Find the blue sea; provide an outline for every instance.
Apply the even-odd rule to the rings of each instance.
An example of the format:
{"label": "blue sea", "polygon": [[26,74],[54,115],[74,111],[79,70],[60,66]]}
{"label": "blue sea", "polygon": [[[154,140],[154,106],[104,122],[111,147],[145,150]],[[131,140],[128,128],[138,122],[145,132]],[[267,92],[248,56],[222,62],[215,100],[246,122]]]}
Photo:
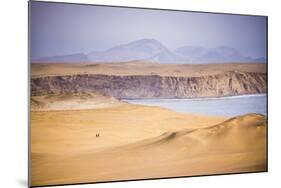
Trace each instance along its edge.
{"label": "blue sea", "polygon": [[122,100],[134,104],[148,105],[151,106],[158,106],[169,109],[179,112],[186,112],[200,114],[222,116],[227,116],[231,117],[244,114],[251,113],[258,113],[262,114],[267,115],[267,94],[260,94],[258,95],[246,95],[225,97],[211,98],[204,98],[182,99],[130,99]]}

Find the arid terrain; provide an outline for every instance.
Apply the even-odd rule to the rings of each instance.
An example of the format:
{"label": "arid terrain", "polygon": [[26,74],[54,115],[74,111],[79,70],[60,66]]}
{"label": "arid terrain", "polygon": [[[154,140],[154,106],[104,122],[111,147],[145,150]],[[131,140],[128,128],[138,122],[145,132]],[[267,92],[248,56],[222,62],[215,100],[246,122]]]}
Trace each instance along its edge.
{"label": "arid terrain", "polygon": [[168,64],[163,65],[159,64],[143,62],[132,62],[128,63],[96,64],[32,64],[31,69],[32,78],[31,83],[32,95],[43,95],[55,93],[76,93],[83,92],[96,93],[117,98],[181,98],[204,97],[214,97],[238,95],[266,93],[267,89],[267,73],[266,64],[252,64],[212,64],[208,65]]}
{"label": "arid terrain", "polygon": [[125,180],[215,174],[267,171],[267,116],[260,114],[252,113],[230,118],[222,116],[211,116],[189,113],[180,113],[167,109],[155,106],[136,105],[125,102],[119,99],[126,98],[179,98],[238,95],[267,93],[267,75],[266,64],[246,64],[178,65],[149,63],[143,62],[130,62],[128,63],[118,63],[100,64],[96,63],[80,64],[31,64],[31,123],[30,127],[31,135],[31,182],[32,186]]}
{"label": "arid terrain", "polygon": [[251,72],[266,73],[266,64],[260,63],[238,63],[216,64],[164,64],[147,62],[139,61],[130,61],[132,62],[120,63],[104,63],[102,64],[93,62],[83,63],[33,63],[31,67],[31,71],[32,77],[49,76],[59,76],[84,74],[109,75],[123,76],[138,75],[148,75],[171,76],[193,76],[214,75],[222,73],[234,71],[245,72]]}

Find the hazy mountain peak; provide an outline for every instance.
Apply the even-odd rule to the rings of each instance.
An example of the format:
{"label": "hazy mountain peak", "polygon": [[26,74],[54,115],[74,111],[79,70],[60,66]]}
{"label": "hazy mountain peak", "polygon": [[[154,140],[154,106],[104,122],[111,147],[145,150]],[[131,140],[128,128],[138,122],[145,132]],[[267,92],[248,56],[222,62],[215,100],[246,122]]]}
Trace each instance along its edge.
{"label": "hazy mountain peak", "polygon": [[155,39],[151,38],[143,38],[145,39],[141,39],[130,42],[133,43],[156,43],[160,44],[160,42]]}
{"label": "hazy mountain peak", "polygon": [[156,56],[158,55],[156,54],[171,53],[165,46],[158,41],[154,39],[141,39],[139,40],[133,41],[129,43],[119,45],[109,49],[109,50],[103,52],[98,54],[96,52],[94,53],[89,53],[88,55],[90,59],[94,61],[107,62],[122,62],[136,60],[146,60]]}
{"label": "hazy mountain peak", "polygon": [[[207,48],[195,46],[183,46],[183,47],[176,49],[175,52],[183,58],[185,58],[187,62],[200,63],[217,63],[238,62],[251,62],[252,58],[243,54],[238,50],[232,47],[226,46],[220,46],[212,48]],[[265,61],[260,61],[263,62]]]}
{"label": "hazy mountain peak", "polygon": [[120,48],[127,49],[133,49],[143,51],[150,52],[152,50],[159,50],[168,49],[165,46],[158,41],[154,39],[142,39],[134,41],[126,44],[122,44],[118,46],[112,48],[107,51],[119,49],[122,49]]}
{"label": "hazy mountain peak", "polygon": [[151,38],[145,38],[141,39],[115,46],[105,51],[94,51],[87,54],[80,53],[63,56],[58,56],[39,59],[37,62],[71,62],[69,63],[91,61],[96,62],[117,62],[140,61],[148,61],[160,63],[216,63],[239,62],[266,62],[265,58],[254,58],[246,56],[241,53],[236,49],[232,47],[226,46],[220,46],[212,48],[208,48],[204,47],[187,45],[179,48],[174,51],[171,51],[160,42],[155,39]]}

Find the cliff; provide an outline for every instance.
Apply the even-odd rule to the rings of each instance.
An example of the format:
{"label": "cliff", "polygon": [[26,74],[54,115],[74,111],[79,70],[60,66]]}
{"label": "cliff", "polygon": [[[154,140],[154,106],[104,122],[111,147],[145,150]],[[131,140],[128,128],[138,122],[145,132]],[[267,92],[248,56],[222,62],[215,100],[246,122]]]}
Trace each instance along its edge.
{"label": "cliff", "polygon": [[66,75],[49,76],[35,77],[31,79],[31,92],[32,96],[56,93],[70,93],[93,92],[118,98],[179,98],[200,97],[223,96],[249,94],[266,93],[267,89],[267,74],[260,72],[251,72],[229,71],[213,75],[191,76],[170,76],[148,75],[128,75],[124,76],[120,75],[84,74]]}

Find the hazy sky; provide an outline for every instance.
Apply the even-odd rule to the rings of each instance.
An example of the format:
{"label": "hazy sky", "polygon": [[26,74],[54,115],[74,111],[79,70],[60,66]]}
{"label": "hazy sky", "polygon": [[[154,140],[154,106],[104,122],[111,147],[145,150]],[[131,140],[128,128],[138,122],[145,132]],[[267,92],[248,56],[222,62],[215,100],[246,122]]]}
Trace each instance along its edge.
{"label": "hazy sky", "polygon": [[267,38],[266,29],[266,17],[256,16],[248,16],[217,14],[196,13],[188,12],[170,11],[139,9],[80,5],[32,2],[31,7],[31,57],[35,58],[70,54],[75,53],[105,50],[119,44],[127,43],[136,40],[146,38],[152,38],[157,40],[172,50],[185,45],[190,45],[206,47],[228,46],[235,48],[244,54],[254,57],[266,57],[266,42]]}

